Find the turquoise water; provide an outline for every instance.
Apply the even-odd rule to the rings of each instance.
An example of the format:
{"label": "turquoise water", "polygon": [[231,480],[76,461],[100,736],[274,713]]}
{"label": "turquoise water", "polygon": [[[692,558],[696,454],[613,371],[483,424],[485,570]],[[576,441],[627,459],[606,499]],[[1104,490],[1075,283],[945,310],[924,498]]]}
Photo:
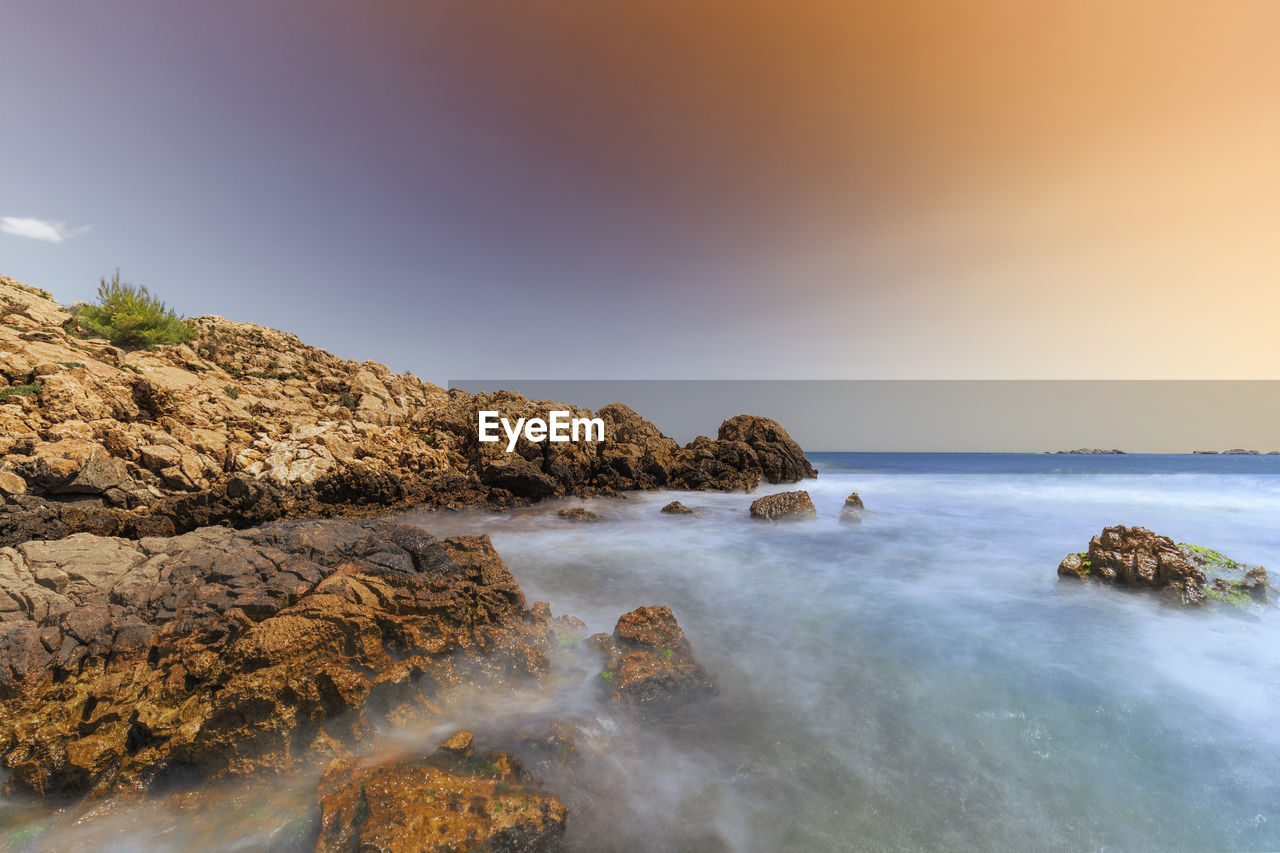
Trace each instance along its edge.
{"label": "turquoise water", "polygon": [[[429,749],[455,724],[491,740],[561,717],[580,727],[581,764],[540,769],[543,779],[571,808],[568,845],[574,851],[1031,850],[1280,850],[1280,621],[1274,609],[1249,618],[1173,611],[1142,595],[1057,582],[1056,564],[1108,524],[1135,524],[1257,564],[1280,568],[1280,457],[1189,457],[888,454],[811,454],[822,475],[804,484],[818,506],[818,520],[789,525],[758,524],[746,515],[755,495],[648,493],[619,498],[549,503],[515,513],[419,513],[412,518],[439,535],[487,531],[529,597],[585,619],[592,631],[610,631],[619,614],[643,604],[669,604],[723,691],[715,703],[657,725],[627,724],[574,684],[553,697],[478,697],[431,731],[398,733],[402,743]],[[44,834],[42,844],[69,849],[279,849],[283,830],[305,819],[315,779],[301,778],[227,793],[205,817],[122,811]],[[844,496],[856,489],[868,504],[862,525],[837,522]],[[584,503],[601,515],[595,525],[560,520],[557,509]],[[697,516],[666,516],[657,510],[673,497],[703,509]]]}

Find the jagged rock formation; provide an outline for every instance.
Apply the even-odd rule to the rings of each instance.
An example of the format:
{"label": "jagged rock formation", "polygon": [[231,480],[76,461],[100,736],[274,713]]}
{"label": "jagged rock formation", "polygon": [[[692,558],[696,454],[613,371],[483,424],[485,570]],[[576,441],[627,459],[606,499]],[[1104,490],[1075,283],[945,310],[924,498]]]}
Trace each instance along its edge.
{"label": "jagged rock formation", "polygon": [[460,730],[427,758],[364,768],[340,758],[327,769],[320,783],[321,833],[315,849],[321,853],[341,853],[358,850],[375,850],[390,853],[448,853],[455,851],[517,851],[527,853],[556,849],[564,834],[568,811],[560,801],[536,788],[530,775],[516,758],[501,752],[476,753],[471,733]]}
{"label": "jagged rock formation", "polygon": [[211,528],[170,538],[133,541],[82,535],[0,550],[0,748],[11,790],[49,794],[143,788],[168,775],[196,768],[204,775],[288,769],[297,762],[331,758],[381,719],[394,723],[437,712],[450,688],[470,681],[502,687],[544,679],[559,648],[553,632],[576,630],[575,620],[562,625],[544,608],[527,610],[521,591],[486,537],[433,538],[417,528],[381,521],[286,522],[244,531]]}
{"label": "jagged rock formation", "polygon": [[[1214,601],[1238,605],[1247,601],[1266,602],[1268,585],[1266,569],[1245,566],[1201,546],[1175,544],[1171,538],[1157,535],[1142,527],[1111,526],[1093,537],[1087,551],[1066,555],[1057,569],[1059,578],[1082,581],[1091,581],[1156,592],[1168,603],[1189,607],[1199,607]],[[1206,573],[1206,568],[1213,572],[1213,578]]]}
{"label": "jagged rock formation", "polygon": [[672,501],[662,507],[660,512],[667,514],[693,514],[696,512],[679,501]]}
{"label": "jagged rock formation", "polygon": [[816,509],[807,491],[796,491],[792,492],[783,492],[765,496],[754,501],[750,507],[750,515],[754,518],[768,521],[799,520],[816,518]]}
{"label": "jagged rock formation", "polygon": [[673,488],[751,490],[761,481],[791,482],[816,473],[783,428],[769,419],[741,415],[722,424],[717,440],[700,437],[684,449],[626,406],[611,404],[594,413],[606,423],[605,442],[535,443],[522,436],[511,454],[504,444],[477,441],[477,411],[494,408],[513,420],[563,408],[582,418],[594,414],[576,407],[502,392],[482,396],[447,390],[375,363],[343,360],[283,332],[208,315],[191,321],[195,334],[190,344],[129,351],[69,333],[73,318],[46,293],[0,276],[0,544],[56,538],[80,531],[129,537],[173,534],[216,523],[242,527],[277,519],[335,515],[368,516],[402,504],[510,506],[554,495],[592,495],[631,489]]}
{"label": "jagged rock formation", "polygon": [[[583,624],[572,617],[553,618],[545,602],[526,607],[522,592],[485,535],[436,539],[418,528],[387,520],[281,522],[243,531],[211,528],[172,537],[129,540],[84,534],[0,549],[0,752],[9,791],[51,796],[143,790],[168,779],[283,772],[340,758],[381,726],[436,719],[460,689],[553,689],[557,671],[577,679],[603,645],[582,643]],[[713,688],[667,608],[650,608],[622,617],[603,657],[627,703],[672,705]]]}

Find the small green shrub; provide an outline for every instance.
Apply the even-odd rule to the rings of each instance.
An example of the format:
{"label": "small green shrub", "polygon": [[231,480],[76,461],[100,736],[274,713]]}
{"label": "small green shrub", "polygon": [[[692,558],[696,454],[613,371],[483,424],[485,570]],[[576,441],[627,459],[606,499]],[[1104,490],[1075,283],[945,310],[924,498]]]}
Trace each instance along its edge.
{"label": "small green shrub", "polygon": [[233,400],[238,399],[239,393],[237,389],[231,386],[227,386],[223,388],[226,396]]}
{"label": "small green shrub", "polygon": [[109,282],[105,277],[101,279],[98,291],[98,304],[79,308],[75,316],[76,321],[92,336],[106,338],[114,345],[129,347],[143,347],[187,342],[192,338],[192,330],[189,324],[165,306],[164,302],[151,295],[146,287],[121,282],[118,270]]}
{"label": "small green shrub", "polygon": [[0,400],[7,399],[11,397],[26,397],[39,395],[41,391],[41,385],[38,381],[24,385],[11,386],[0,390]]}

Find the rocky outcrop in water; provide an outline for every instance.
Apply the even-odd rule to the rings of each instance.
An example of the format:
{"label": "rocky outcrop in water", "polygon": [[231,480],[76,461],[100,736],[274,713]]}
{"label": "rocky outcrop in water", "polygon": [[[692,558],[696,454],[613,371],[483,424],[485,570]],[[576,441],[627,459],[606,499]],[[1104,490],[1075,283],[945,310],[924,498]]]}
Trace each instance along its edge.
{"label": "rocky outcrop in water", "polygon": [[857,492],[853,492],[846,499],[841,512],[839,519],[842,523],[860,523],[862,520],[861,511],[865,509],[863,501]]}
{"label": "rocky outcrop in water", "polygon": [[[593,664],[582,659],[582,623],[570,616],[553,619],[545,603],[526,608],[523,594],[486,536],[436,539],[418,528],[385,520],[281,522],[244,531],[210,528],[173,537],[129,540],[87,534],[0,549],[0,751],[10,791],[51,795],[143,790],[168,780],[286,771],[343,757],[382,724],[394,726],[436,718],[461,689],[547,688],[557,667],[569,673]],[[665,692],[673,702],[708,682],[669,611],[660,607],[634,631],[624,616],[610,648],[628,660],[617,681],[640,705]]]}
{"label": "rocky outcrop in water", "polygon": [[321,833],[315,849],[320,853],[374,850],[389,853],[449,853],[460,850],[529,853],[557,849],[565,831],[567,810],[557,799],[537,789],[530,775],[515,757],[495,751],[476,753],[471,733],[463,731],[455,734],[430,756],[367,768],[347,759],[336,760],[326,771],[320,783]]}
{"label": "rocky outcrop in water", "polygon": [[1238,604],[1250,601],[1267,602],[1267,571],[1260,567],[1248,567],[1230,560],[1214,551],[1193,545],[1178,545],[1170,538],[1141,527],[1112,526],[1093,537],[1087,551],[1067,555],[1058,567],[1058,576],[1064,579],[1095,582],[1158,593],[1165,602],[1185,607],[1199,607],[1216,602]]}
{"label": "rocky outcrop in water", "polygon": [[135,538],[184,532],[215,523],[243,527],[280,519],[339,515],[368,517],[402,505],[507,507],[556,495],[586,495],[655,488],[751,490],[760,482],[790,482],[816,473],[782,427],[768,419],[741,415],[723,423],[716,441],[701,437],[684,449],[626,406],[614,403],[593,413],[606,423],[604,442],[535,443],[522,436],[514,449],[477,440],[478,411],[496,408],[509,418],[545,416],[552,408],[589,418],[588,410],[505,392],[482,395],[447,390],[375,363],[342,360],[287,333],[213,316],[194,318],[191,343],[129,351],[72,333],[74,319],[47,294],[0,276],[0,545],[86,532]]}
{"label": "rocky outcrop in water", "polygon": [[660,511],[666,514],[674,514],[678,515],[685,514],[692,514],[696,512],[679,501],[672,501],[662,507]]}
{"label": "rocky outcrop in water", "polygon": [[789,521],[816,518],[816,509],[807,491],[796,491],[792,492],[783,492],[765,496],[754,501],[750,507],[750,515],[754,518],[769,521]]}
{"label": "rocky outcrop in water", "polygon": [[694,660],[689,642],[669,608],[662,606],[642,607],[623,615],[619,620],[612,635],[598,634],[590,638],[590,644],[601,651],[606,659],[601,678],[609,697],[643,717],[660,716],[691,701],[718,695],[718,688],[701,665]]}

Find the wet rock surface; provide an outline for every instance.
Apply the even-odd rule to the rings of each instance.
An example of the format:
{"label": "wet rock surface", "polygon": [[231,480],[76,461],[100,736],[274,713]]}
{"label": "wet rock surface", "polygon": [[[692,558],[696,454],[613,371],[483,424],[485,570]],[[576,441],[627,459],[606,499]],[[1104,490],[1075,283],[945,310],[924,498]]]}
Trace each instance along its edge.
{"label": "wet rock surface", "polygon": [[[571,616],[553,617],[545,602],[530,606],[486,535],[437,539],[419,528],[386,520],[284,521],[243,531],[213,527],[182,535],[131,540],[82,534],[0,550],[0,752],[10,793],[51,797],[136,793],[222,777],[288,773],[352,757],[385,729],[430,722],[449,711],[458,692],[556,689],[558,673],[577,684],[585,673],[605,672],[608,697],[646,716],[716,692],[668,608],[642,608],[621,618],[614,633],[584,644],[585,625]],[[555,734],[546,743],[563,751],[565,739]]]}
{"label": "wet rock surface", "polygon": [[667,514],[674,514],[678,515],[685,514],[694,514],[695,510],[685,505],[679,501],[672,501],[662,507],[660,512]]}
{"label": "wet rock surface", "polygon": [[1245,566],[1202,546],[1176,543],[1170,538],[1141,527],[1111,526],[1092,538],[1087,551],[1067,555],[1056,570],[1061,579],[1095,582],[1157,593],[1165,602],[1183,607],[1201,607],[1220,603],[1238,605],[1249,602],[1266,603],[1268,599],[1268,580],[1265,568]]}
{"label": "wet rock surface", "polygon": [[201,775],[287,769],[296,763],[332,756],[379,721],[395,722],[433,713],[447,689],[465,682],[506,686],[538,680],[548,674],[549,622],[526,609],[522,593],[485,536],[436,540],[416,528],[380,521],[286,522],[243,532],[212,528],[176,537],[132,541],[83,535],[0,550],[0,750],[12,790],[49,794],[144,788],[163,777],[198,767]]}
{"label": "wet rock surface", "polygon": [[598,634],[590,638],[590,644],[605,654],[605,665],[600,677],[607,693],[614,700],[643,717],[660,716],[692,701],[709,698],[718,694],[718,687],[703,667],[694,660],[689,641],[669,608],[662,606],[640,607],[620,617],[612,635]]}
{"label": "wet rock surface", "polygon": [[327,769],[318,787],[322,829],[315,849],[324,853],[373,850],[401,853],[424,851],[506,851],[528,853],[557,849],[564,834],[568,811],[557,799],[539,790],[523,765],[512,756],[497,751],[477,752],[471,733],[460,730],[428,757],[376,766],[363,766],[349,759],[336,759]]}
{"label": "wet rock surface", "polygon": [[[329,516],[368,517],[407,505],[509,507],[559,495],[597,495],[641,488],[752,490],[760,482],[792,482],[816,473],[783,428],[769,419],[743,415],[723,422],[716,440],[701,437],[683,448],[625,405],[612,404],[595,411],[504,392],[476,395],[445,389],[375,363],[342,360],[285,332],[213,316],[194,318],[191,343],[130,351],[72,334],[72,316],[45,293],[0,275],[0,545],[86,532],[135,538],[186,532],[214,523],[245,527],[280,519]],[[532,443],[522,435],[514,449],[476,440],[478,411],[496,409],[508,418],[545,417],[551,408],[605,421],[604,442]]]}
{"label": "wet rock surface", "polygon": [[816,509],[807,491],[795,491],[778,493],[759,498],[750,505],[750,515],[754,518],[769,521],[792,521],[816,518]]}

